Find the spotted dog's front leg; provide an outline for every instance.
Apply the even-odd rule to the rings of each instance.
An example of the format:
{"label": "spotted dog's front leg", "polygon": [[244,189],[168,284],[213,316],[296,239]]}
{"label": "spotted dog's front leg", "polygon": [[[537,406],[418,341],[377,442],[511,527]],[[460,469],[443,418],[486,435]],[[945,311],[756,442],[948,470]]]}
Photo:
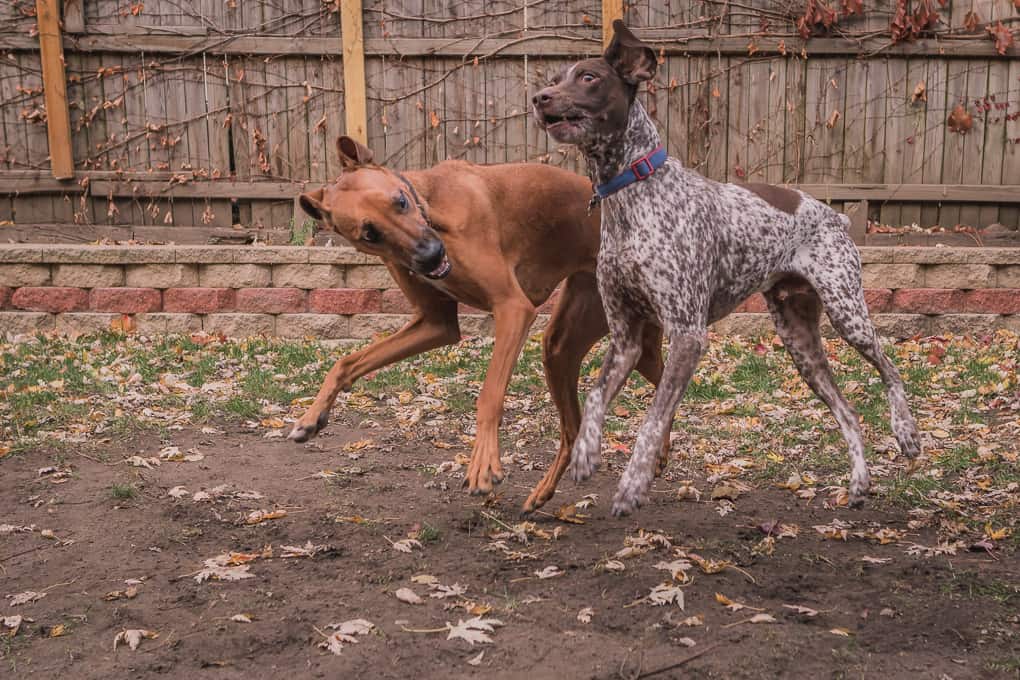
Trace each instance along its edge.
{"label": "spotted dog's front leg", "polygon": [[570,476],[578,483],[590,478],[599,464],[603,428],[608,406],[619,391],[642,353],[641,335],[642,323],[635,323],[622,333],[614,334],[595,385],[587,397],[581,426],[573,447],[571,458]]}
{"label": "spotted dog's front leg", "polygon": [[672,340],[666,365],[652,404],[641,427],[634,451],[619,484],[612,508],[613,515],[619,517],[628,514],[644,503],[655,472],[656,462],[669,431],[677,406],[685,391],[707,346],[706,334],[702,332],[678,336]]}

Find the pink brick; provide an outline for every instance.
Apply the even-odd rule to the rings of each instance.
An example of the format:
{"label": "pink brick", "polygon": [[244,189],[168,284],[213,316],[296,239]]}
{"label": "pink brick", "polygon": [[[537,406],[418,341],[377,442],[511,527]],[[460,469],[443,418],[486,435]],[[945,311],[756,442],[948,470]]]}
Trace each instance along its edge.
{"label": "pink brick", "polygon": [[152,288],[132,288],[118,287],[116,288],[94,288],[90,295],[90,308],[94,311],[102,312],[141,313],[159,311],[162,306],[162,297],[160,291]]}
{"label": "pink brick", "polygon": [[10,301],[13,290],[12,288],[4,286],[0,286],[0,309],[6,308]]}
{"label": "pink brick", "polygon": [[84,289],[65,287],[22,287],[15,290],[10,299],[14,308],[25,310],[58,313],[87,310],[88,304],[88,291]]}
{"label": "pink brick", "polygon": [[306,310],[306,292],[296,288],[249,288],[238,290],[236,294],[236,308],[240,312],[267,313],[271,314],[288,313],[300,313]]}
{"label": "pink brick", "polygon": [[389,289],[382,292],[380,306],[380,312],[386,313],[408,314],[414,311],[413,305],[409,302],[400,289]]}
{"label": "pink brick", "polygon": [[164,293],[164,311],[171,313],[209,313],[232,310],[234,306],[235,296],[233,289],[221,288],[169,288]]}
{"label": "pink brick", "polygon": [[380,311],[381,301],[381,294],[379,290],[369,289],[316,289],[309,292],[309,308],[311,312],[329,314],[349,314],[372,313]]}
{"label": "pink brick", "polygon": [[965,294],[964,311],[971,313],[998,314],[1020,314],[1020,289],[981,289],[969,291]]}
{"label": "pink brick", "polygon": [[960,311],[964,303],[964,295],[962,291],[955,289],[939,289],[933,288],[917,289],[903,288],[895,291],[892,296],[890,309],[894,312],[904,313],[937,314]]}
{"label": "pink brick", "polygon": [[871,314],[886,312],[889,309],[893,294],[891,290],[886,288],[871,288],[864,291],[866,304]]}

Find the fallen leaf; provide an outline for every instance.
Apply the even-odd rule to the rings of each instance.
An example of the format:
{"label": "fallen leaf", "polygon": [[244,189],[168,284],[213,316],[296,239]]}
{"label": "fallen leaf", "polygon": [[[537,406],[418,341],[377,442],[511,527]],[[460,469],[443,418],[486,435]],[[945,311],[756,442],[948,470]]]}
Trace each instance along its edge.
{"label": "fallen leaf", "polygon": [[439,581],[435,576],[427,574],[422,574],[418,575],[412,576],[410,580],[414,583],[424,585],[431,586],[439,584]]}
{"label": "fallen leaf", "polygon": [[805,616],[811,618],[817,616],[818,611],[810,608],[798,605],[783,604],[782,606],[785,608],[790,609],[797,613]]}
{"label": "fallen leaf", "polygon": [[250,614],[245,613],[241,613],[232,616],[230,620],[234,622],[243,623],[252,623],[252,618]]}
{"label": "fallen leaf", "polygon": [[766,623],[776,623],[777,621],[774,617],[769,614],[765,613],[759,613],[749,618],[748,622],[755,624]]}
{"label": "fallen leaf", "polygon": [[578,622],[583,624],[587,624],[591,622],[594,612],[592,607],[584,607],[578,612],[577,617]]}
{"label": "fallen leaf", "polygon": [[355,619],[337,624],[331,624],[327,627],[336,631],[325,638],[327,639],[320,643],[317,647],[326,649],[335,655],[340,655],[343,649],[344,643],[357,643],[356,635],[364,635],[371,631],[375,626],[369,621],[362,619]]}
{"label": "fallen leaf", "polygon": [[8,596],[10,606],[17,606],[34,602],[40,600],[46,596],[45,592],[26,591],[18,594]]}
{"label": "fallen leaf", "polygon": [[143,639],[154,639],[160,636],[158,632],[142,629],[124,629],[115,636],[113,646],[115,652],[118,644],[122,642],[126,643],[131,650],[136,650]]}
{"label": "fallen leaf", "polygon": [[833,628],[828,631],[835,635],[846,637],[850,637],[850,631],[845,628]]}
{"label": "fallen leaf", "polygon": [[281,518],[287,516],[287,511],[282,509],[276,509],[271,511],[257,510],[253,511],[246,516],[244,522],[247,525],[254,525],[259,524],[265,521]]}
{"label": "fallen leaf", "polygon": [[411,604],[421,604],[425,601],[409,588],[404,587],[396,590],[394,594],[397,599],[403,602]]}
{"label": "fallen leaf", "polygon": [[647,598],[653,606],[659,606],[669,604],[676,604],[681,610],[684,609],[684,595],[683,590],[679,587],[670,583],[663,583],[653,587]]}
{"label": "fallen leaf", "polygon": [[422,545],[421,542],[415,539],[404,539],[391,543],[394,550],[405,553],[411,553],[414,548],[422,549]]}
{"label": "fallen leaf", "polygon": [[556,565],[550,565],[539,571],[535,571],[534,574],[540,579],[546,579],[560,576],[564,573]]}
{"label": "fallen leaf", "polygon": [[686,647],[692,647],[697,645],[696,641],[689,637],[683,637],[676,639],[677,643]]}
{"label": "fallen leaf", "polygon": [[475,617],[466,621],[460,620],[456,626],[449,623],[446,624],[449,631],[447,640],[458,638],[468,641],[472,645],[476,643],[493,643],[487,632],[494,632],[494,627],[503,626],[503,622],[497,619],[486,619],[479,617]]}
{"label": "fallen leaf", "polygon": [[483,650],[473,657],[467,660],[467,664],[472,666],[476,666],[480,665],[484,656],[485,651]]}
{"label": "fallen leaf", "polygon": [[184,486],[175,486],[169,490],[167,495],[173,498],[177,498],[178,499],[189,495],[189,493]]}
{"label": "fallen leaf", "polygon": [[48,635],[48,637],[53,638],[64,636],[66,633],[66,626],[63,624],[57,624],[50,628]]}

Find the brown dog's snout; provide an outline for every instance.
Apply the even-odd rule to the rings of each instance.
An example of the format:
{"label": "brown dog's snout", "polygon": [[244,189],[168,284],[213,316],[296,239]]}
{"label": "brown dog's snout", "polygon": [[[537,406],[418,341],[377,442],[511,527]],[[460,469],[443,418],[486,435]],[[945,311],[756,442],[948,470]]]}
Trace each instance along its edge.
{"label": "brown dog's snout", "polygon": [[539,106],[547,104],[552,100],[553,97],[550,86],[538,92],[532,99],[532,103],[536,106]]}
{"label": "brown dog's snout", "polygon": [[437,238],[428,238],[419,241],[415,248],[413,257],[416,265],[425,270],[431,270],[440,265],[445,255],[445,247],[441,240]]}

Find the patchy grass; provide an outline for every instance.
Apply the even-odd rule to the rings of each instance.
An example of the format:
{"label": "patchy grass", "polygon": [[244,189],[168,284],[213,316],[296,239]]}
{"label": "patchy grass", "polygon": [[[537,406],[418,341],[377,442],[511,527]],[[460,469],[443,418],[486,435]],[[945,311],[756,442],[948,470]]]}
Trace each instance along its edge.
{"label": "patchy grass", "polygon": [[125,483],[115,483],[110,488],[110,496],[116,500],[130,500],[135,498],[138,494],[137,488],[131,484]]}
{"label": "patchy grass", "polygon": [[[230,342],[207,336],[167,336],[144,342],[133,336],[104,333],[72,340],[41,335],[28,342],[0,345],[0,453],[23,453],[41,445],[74,447],[111,437],[125,438],[156,429],[167,443],[178,427],[229,420],[239,426],[280,436],[311,401],[329,367],[344,353],[313,342],[258,338]],[[1006,505],[1020,484],[1018,457],[1017,336],[1003,331],[984,343],[965,338],[935,339],[887,344],[884,349],[904,375],[928,450],[916,473],[908,475],[890,434],[885,388],[874,369],[840,341],[827,341],[827,352],[837,381],[859,413],[869,445],[878,498],[895,506],[951,514],[970,531],[980,532],[988,521],[1013,528],[1019,521]],[[684,440],[684,467],[736,455],[754,463],[745,473],[759,484],[783,483],[794,473],[816,474],[819,487],[845,485],[849,467],[845,445],[830,413],[799,378],[785,350],[771,338],[714,338],[678,410],[673,431]],[[477,400],[492,353],[492,339],[473,339],[432,351],[371,374],[340,395],[336,406],[360,421],[395,417],[410,426],[438,418],[451,441],[469,451]],[[540,335],[526,341],[509,387],[500,438],[505,453],[530,442],[555,451],[559,422],[545,386]],[[655,390],[635,372],[611,408],[606,426],[608,446],[628,451]],[[597,375],[606,344],[604,340],[586,358],[581,369],[581,400]]]}

